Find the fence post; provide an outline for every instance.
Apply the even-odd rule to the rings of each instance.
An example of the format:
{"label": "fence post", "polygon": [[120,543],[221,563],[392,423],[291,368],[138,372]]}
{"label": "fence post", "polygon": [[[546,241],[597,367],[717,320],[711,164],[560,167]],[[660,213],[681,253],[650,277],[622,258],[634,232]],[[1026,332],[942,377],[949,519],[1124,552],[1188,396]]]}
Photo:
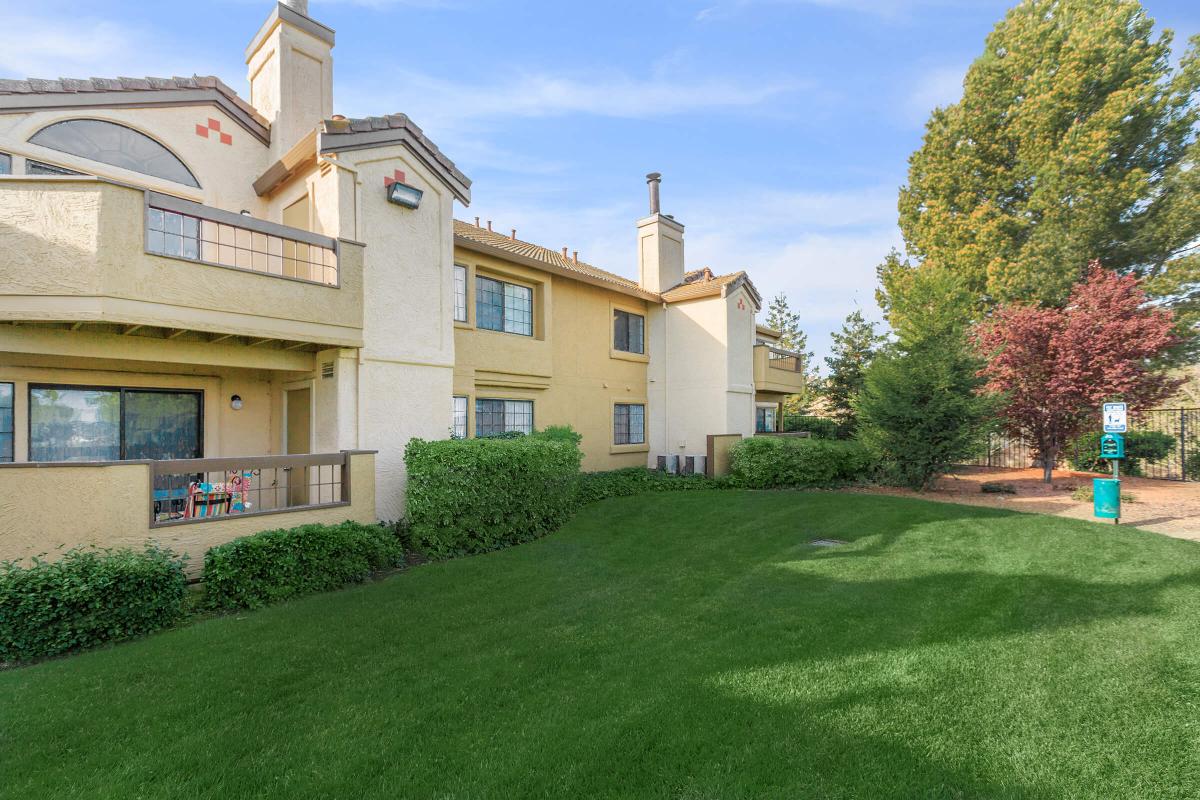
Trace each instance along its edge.
{"label": "fence post", "polygon": [[1187,467],[1186,440],[1186,409],[1180,408],[1179,442],[1180,452],[1180,477],[1185,482],[1188,478],[1186,471]]}

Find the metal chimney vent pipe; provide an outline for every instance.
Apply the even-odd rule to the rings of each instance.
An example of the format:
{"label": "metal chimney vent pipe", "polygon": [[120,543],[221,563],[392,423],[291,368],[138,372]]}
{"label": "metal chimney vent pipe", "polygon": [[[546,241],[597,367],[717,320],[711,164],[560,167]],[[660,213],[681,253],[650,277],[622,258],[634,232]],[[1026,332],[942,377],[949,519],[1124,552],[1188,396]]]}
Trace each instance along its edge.
{"label": "metal chimney vent pipe", "polygon": [[661,174],[656,172],[648,173],[646,178],[649,188],[650,210],[650,215],[655,215],[660,213],[660,193],[659,189],[661,180]]}
{"label": "metal chimney vent pipe", "polygon": [[308,17],[308,0],[281,0],[282,4],[303,15]]}

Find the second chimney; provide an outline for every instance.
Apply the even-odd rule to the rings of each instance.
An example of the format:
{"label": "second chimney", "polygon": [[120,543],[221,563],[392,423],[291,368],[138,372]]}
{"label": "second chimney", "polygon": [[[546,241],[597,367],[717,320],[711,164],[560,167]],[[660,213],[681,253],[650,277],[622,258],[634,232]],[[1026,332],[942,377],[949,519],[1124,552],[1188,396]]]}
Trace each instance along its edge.
{"label": "second chimney", "polygon": [[660,213],[660,192],[661,174],[657,172],[648,173],[646,178],[649,189],[649,195],[650,215],[655,215]]}

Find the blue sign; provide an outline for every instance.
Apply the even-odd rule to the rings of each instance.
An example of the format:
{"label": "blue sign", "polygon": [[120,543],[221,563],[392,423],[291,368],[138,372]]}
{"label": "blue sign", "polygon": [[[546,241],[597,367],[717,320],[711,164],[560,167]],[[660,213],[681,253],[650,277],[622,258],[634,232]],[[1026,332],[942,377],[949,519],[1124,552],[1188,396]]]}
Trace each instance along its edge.
{"label": "blue sign", "polygon": [[1103,430],[1107,433],[1123,433],[1127,432],[1127,404],[1122,402],[1115,402],[1103,404]]}

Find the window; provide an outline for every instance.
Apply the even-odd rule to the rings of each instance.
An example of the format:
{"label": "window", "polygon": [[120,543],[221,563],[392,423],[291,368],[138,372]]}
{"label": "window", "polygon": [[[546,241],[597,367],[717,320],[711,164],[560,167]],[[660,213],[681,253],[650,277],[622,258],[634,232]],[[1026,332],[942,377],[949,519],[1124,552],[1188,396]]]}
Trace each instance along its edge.
{"label": "window", "polygon": [[98,388],[34,385],[29,389],[30,461],[105,461],[129,459],[164,459],[197,458],[202,456],[201,421],[202,394],[198,392],[143,389]]}
{"label": "window", "polygon": [[452,423],[451,434],[453,439],[463,439],[467,438],[468,432],[468,398],[464,396],[452,396]]}
{"label": "window", "polygon": [[468,320],[467,309],[467,267],[455,264],[454,269],[454,320],[464,322]]}
{"label": "window", "polygon": [[777,408],[773,407],[758,407],[756,410],[756,432],[774,432],[778,429],[776,425],[777,419]]}
{"label": "window", "polygon": [[27,175],[64,175],[69,176],[82,175],[83,173],[63,167],[53,165],[38,161],[27,159],[25,171]]}
{"label": "window", "polygon": [[199,188],[198,182],[181,160],[167,148],[148,136],[125,126],[110,122],[92,119],[75,119],[55,123],[41,129],[28,141],[51,149],[192,187]]}
{"label": "window", "polygon": [[14,458],[14,383],[0,383],[0,462],[12,462]]}
{"label": "window", "polygon": [[485,437],[514,432],[529,434],[533,432],[533,402],[517,400],[479,399],[476,402],[475,428],[477,437]]}
{"label": "window", "polygon": [[614,310],[614,349],[619,351],[642,354],[644,353],[644,317],[621,310]]}
{"label": "window", "polygon": [[646,444],[646,407],[640,404],[628,403],[617,403],[613,408],[613,444]]}
{"label": "window", "polygon": [[0,175],[8,175],[12,174],[12,156],[6,153],[0,153]]}
{"label": "window", "polygon": [[529,336],[533,334],[532,315],[532,289],[480,276],[477,276],[476,324],[480,328]]}

